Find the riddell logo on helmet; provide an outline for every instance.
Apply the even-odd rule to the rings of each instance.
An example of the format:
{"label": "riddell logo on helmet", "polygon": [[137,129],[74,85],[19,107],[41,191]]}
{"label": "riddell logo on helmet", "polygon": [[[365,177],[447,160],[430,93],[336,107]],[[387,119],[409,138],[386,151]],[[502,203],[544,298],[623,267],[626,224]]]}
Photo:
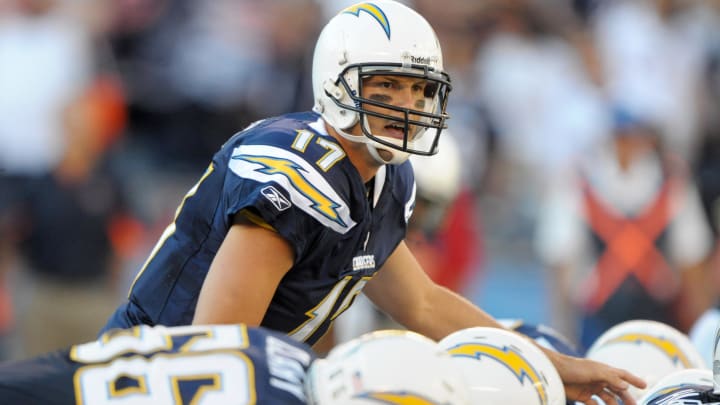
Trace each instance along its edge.
{"label": "riddell logo on helmet", "polygon": [[404,59],[409,59],[410,63],[414,64],[431,65],[437,63],[439,57],[435,56],[430,57],[422,56],[416,56],[408,54],[403,55]]}

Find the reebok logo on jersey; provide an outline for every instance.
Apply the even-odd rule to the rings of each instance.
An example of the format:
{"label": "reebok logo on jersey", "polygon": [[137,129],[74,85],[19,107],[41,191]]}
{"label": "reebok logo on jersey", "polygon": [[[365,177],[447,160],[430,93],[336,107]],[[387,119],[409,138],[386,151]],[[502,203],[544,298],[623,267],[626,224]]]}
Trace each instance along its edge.
{"label": "reebok logo on jersey", "polygon": [[241,178],[252,180],[264,184],[260,187],[273,186],[275,190],[281,192],[274,195],[285,197],[285,203],[277,202],[285,206],[290,206],[300,209],[325,226],[338,233],[345,234],[357,224],[351,217],[349,206],[338,193],[327,177],[312,164],[304,160],[302,156],[279,147],[264,145],[241,145],[233,150],[233,154],[228,164],[229,169]]}
{"label": "reebok logo on jersey", "polygon": [[277,190],[272,186],[267,186],[261,190],[262,195],[266,198],[280,211],[284,211],[292,206],[291,202],[287,199]]}

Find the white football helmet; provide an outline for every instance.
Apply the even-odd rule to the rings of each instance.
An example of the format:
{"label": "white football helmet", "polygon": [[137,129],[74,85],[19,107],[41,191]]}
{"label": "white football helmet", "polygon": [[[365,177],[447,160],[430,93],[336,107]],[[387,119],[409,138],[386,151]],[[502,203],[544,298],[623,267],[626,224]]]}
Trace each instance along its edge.
{"label": "white football helmet", "polygon": [[694,402],[690,401],[684,402],[680,401],[676,402],[672,402],[669,398],[674,400],[696,398],[698,393],[712,390],[713,384],[713,371],[706,369],[691,368],[677,371],[670,374],[662,378],[658,381],[642,396],[638,402],[641,405],[655,405],[664,404],[671,405],[676,403],[681,404],[694,404],[711,403],[709,402]]}
{"label": "white football helmet", "polygon": [[[627,370],[645,380],[648,388],[652,386],[663,377],[676,371],[691,368],[706,368],[703,359],[685,334],[670,326],[661,322],[646,320],[630,320],[617,325],[608,330],[599,337],[587,351],[586,357],[590,359],[608,364],[615,367]],[[631,386],[628,391],[637,401],[647,390]]]}
{"label": "white football helmet", "polygon": [[[439,136],[449,117],[446,113],[447,97],[451,88],[449,75],[444,72],[441,49],[434,30],[422,16],[403,4],[390,0],[376,0],[347,7],[329,21],[320,34],[314,52],[312,73],[314,98],[313,110],[321,114],[325,121],[344,137],[352,141],[366,144],[371,154],[378,162],[396,164],[404,162],[410,154],[432,155],[436,153]],[[425,104],[420,109],[402,108],[378,100],[363,97],[363,80],[375,75],[392,75],[417,78],[424,83]],[[404,136],[400,139],[371,133],[368,121],[368,116],[387,120],[393,128],[403,130]],[[417,142],[428,130],[433,136],[432,141],[421,145]],[[352,135],[346,131],[359,123],[364,135]],[[383,150],[392,153],[391,159],[381,157],[377,150]]]}
{"label": "white football helmet", "polygon": [[558,373],[548,357],[526,338],[504,329],[487,327],[472,327],[452,333],[440,341],[439,345],[449,352],[461,370],[470,389],[472,404],[535,405],[565,405],[566,401],[563,384]]}
{"label": "white football helmet", "polygon": [[720,323],[720,308],[714,307],[707,310],[695,321],[688,334],[691,341],[705,359],[707,365],[711,365],[713,361],[715,338],[716,332]]}
{"label": "white football helmet", "polygon": [[[461,184],[461,156],[457,142],[450,133],[446,130],[438,146],[437,154],[431,157],[419,155],[414,155],[410,157],[413,166],[418,195],[434,203],[446,206],[453,202],[460,192]],[[425,138],[419,142],[425,144]]]}
{"label": "white football helmet", "polygon": [[[440,229],[448,213],[449,208],[459,195],[461,187],[461,159],[457,144],[451,134],[446,131],[440,140],[437,154],[433,156],[412,155],[410,158],[414,171],[415,182],[417,187],[416,205],[411,222],[411,226],[418,227],[431,236]],[[427,138],[419,142],[424,142]]]}
{"label": "white football helmet", "polygon": [[309,405],[376,405],[380,403],[454,404],[470,404],[467,389],[459,370],[455,366],[451,357],[432,340],[413,332],[397,330],[384,330],[371,332],[337,346],[331,350],[326,358],[313,361],[306,380]]}

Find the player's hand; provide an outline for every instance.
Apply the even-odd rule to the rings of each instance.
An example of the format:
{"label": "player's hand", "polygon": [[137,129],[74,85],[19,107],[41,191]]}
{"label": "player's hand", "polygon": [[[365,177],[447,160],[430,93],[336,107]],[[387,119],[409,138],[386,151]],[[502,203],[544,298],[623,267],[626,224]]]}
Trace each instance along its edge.
{"label": "player's hand", "polygon": [[630,385],[640,388],[645,388],[646,384],[642,379],[624,370],[591,360],[563,355],[559,353],[553,353],[551,358],[564,384],[567,399],[581,402],[591,405],[595,405],[596,401],[592,398],[593,394],[600,398],[608,405],[637,405],[635,401],[628,391]]}

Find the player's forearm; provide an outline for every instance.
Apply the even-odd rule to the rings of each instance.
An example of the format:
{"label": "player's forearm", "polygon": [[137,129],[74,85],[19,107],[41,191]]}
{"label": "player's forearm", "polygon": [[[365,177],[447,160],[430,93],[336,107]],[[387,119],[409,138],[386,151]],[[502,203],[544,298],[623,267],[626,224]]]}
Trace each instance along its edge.
{"label": "player's forearm", "polygon": [[233,324],[242,323],[251,326],[259,326],[263,318],[267,306],[262,299],[257,299],[241,300],[226,294],[225,296],[213,297],[209,299],[200,300],[196,309],[193,319],[192,324],[199,325]]}
{"label": "player's forearm", "polygon": [[438,285],[431,290],[423,308],[411,322],[413,324],[405,326],[434,339],[438,340],[457,330],[469,327],[480,326],[502,327],[494,318],[465,298],[446,288]]}

